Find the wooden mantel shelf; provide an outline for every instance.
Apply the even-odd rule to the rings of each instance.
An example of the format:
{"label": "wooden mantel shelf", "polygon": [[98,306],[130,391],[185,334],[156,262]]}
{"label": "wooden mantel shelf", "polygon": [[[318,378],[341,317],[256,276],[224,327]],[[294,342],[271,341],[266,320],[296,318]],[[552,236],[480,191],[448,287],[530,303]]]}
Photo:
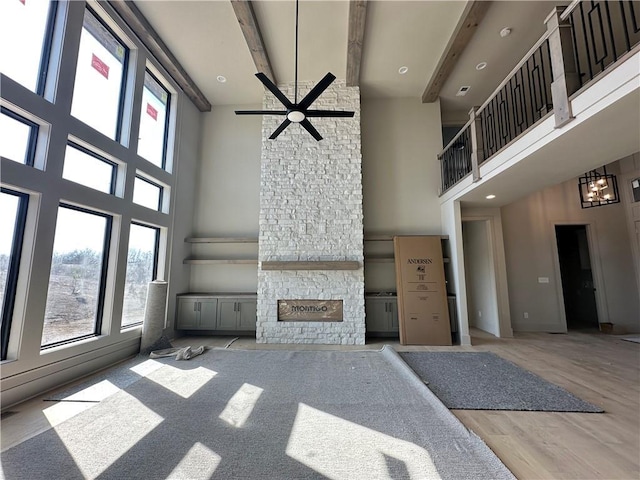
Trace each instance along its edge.
{"label": "wooden mantel shelf", "polygon": [[261,270],[356,270],[360,268],[360,262],[356,261],[261,261]]}

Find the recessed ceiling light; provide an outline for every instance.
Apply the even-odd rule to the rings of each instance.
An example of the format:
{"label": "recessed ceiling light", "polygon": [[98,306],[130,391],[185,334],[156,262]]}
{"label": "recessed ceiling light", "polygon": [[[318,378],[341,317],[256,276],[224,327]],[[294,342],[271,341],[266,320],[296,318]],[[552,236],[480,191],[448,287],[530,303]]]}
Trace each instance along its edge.
{"label": "recessed ceiling light", "polygon": [[496,198],[496,196],[492,194],[488,195],[487,194],[486,199],[492,199]]}
{"label": "recessed ceiling light", "polygon": [[223,75],[218,75],[217,77],[217,81],[221,83],[225,83],[227,81],[226,77],[222,76]]}
{"label": "recessed ceiling light", "polygon": [[468,86],[462,86],[458,91],[456,94],[456,96],[465,96],[470,89],[472,87]]}
{"label": "recessed ceiling light", "polygon": [[407,73],[408,71],[408,67],[404,66],[401,66],[398,71],[399,74],[403,75]]}
{"label": "recessed ceiling light", "polygon": [[511,28],[507,27],[504,27],[500,32],[500,36],[504,38],[510,35],[512,31]]}
{"label": "recessed ceiling light", "polygon": [[482,70],[486,68],[488,63],[483,61],[476,65],[476,70]]}

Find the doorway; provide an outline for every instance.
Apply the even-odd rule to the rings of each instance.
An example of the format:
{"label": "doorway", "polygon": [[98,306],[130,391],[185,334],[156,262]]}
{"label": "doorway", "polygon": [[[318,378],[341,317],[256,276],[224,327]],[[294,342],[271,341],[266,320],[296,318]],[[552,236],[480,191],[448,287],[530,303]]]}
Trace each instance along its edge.
{"label": "doorway", "polygon": [[593,276],[586,225],[556,225],[555,227],[564,303],[567,327],[569,329],[586,329],[599,328]]}

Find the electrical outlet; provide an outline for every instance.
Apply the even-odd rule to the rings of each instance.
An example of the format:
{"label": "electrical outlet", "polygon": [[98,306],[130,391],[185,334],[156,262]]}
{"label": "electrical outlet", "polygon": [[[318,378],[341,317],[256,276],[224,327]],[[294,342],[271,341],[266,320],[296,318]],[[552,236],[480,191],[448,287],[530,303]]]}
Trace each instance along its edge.
{"label": "electrical outlet", "polygon": [[478,317],[481,318],[482,317],[482,313],[480,309],[478,312]]}
{"label": "electrical outlet", "polygon": [[528,312],[524,312],[523,315],[524,318],[527,319],[529,318],[529,316]]}

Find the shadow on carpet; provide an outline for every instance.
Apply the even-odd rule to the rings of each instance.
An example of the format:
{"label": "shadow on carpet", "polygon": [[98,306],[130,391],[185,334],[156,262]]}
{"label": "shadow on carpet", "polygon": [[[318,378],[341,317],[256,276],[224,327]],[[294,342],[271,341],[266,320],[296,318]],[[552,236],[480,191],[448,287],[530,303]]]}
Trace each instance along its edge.
{"label": "shadow on carpet", "polygon": [[603,413],[602,409],[578,398],[564,389],[541,378],[490,352],[401,352],[400,356],[427,385],[434,394],[450,409],[570,412]]}

